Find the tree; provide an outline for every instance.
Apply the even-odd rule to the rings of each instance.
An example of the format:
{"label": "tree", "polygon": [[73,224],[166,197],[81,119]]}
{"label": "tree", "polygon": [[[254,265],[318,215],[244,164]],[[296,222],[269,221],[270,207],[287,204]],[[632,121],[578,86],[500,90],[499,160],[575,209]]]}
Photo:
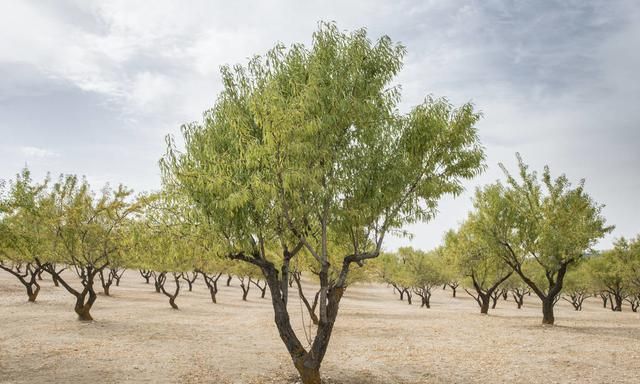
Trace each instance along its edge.
{"label": "tree", "polygon": [[10,182],[6,190],[1,186],[5,183],[0,183],[0,268],[16,277],[22,283],[25,288],[29,302],[35,302],[40,290],[38,279],[42,269],[34,260],[50,252],[52,241],[52,233],[48,226],[44,212],[47,204],[46,193],[49,181],[47,177],[42,183],[35,183],[32,179],[29,171],[26,167],[16,177],[15,181]]}
{"label": "tree", "polygon": [[[154,271],[155,289],[168,297],[170,306],[175,310],[179,309],[176,301],[181,289],[180,281],[186,272],[194,270],[199,251],[197,231],[198,227],[193,224],[197,222],[197,216],[185,200],[171,190],[166,189],[161,193],[156,194],[149,198],[146,205],[143,218],[147,227],[146,238],[143,242],[146,247],[146,252],[143,256]],[[171,291],[166,284],[169,275],[172,279],[175,289]]]}
{"label": "tree", "polygon": [[[479,216],[478,227],[506,250],[500,254],[503,259],[523,280],[542,301],[543,324],[554,324],[554,306],[559,297],[568,268],[580,261],[596,242],[614,228],[605,225],[605,220],[601,213],[603,206],[595,202],[584,190],[584,179],[575,188],[564,174],[552,180],[549,168],[545,167],[540,181],[536,172],[530,172],[518,153],[519,174],[520,182],[508,172],[505,167],[501,166],[507,178],[506,187],[498,182],[477,192],[474,204]],[[526,260],[533,260],[535,267],[531,269],[534,274],[544,275],[544,282],[538,282],[522,268]]]}
{"label": "tree", "polygon": [[465,283],[465,292],[475,299],[480,307],[480,313],[487,315],[492,295],[495,303],[500,292],[499,288],[513,273],[512,269],[497,255],[504,251],[486,239],[483,232],[476,231],[475,222],[477,218],[471,214],[466,221],[457,232],[449,231],[445,236],[445,252],[452,260],[457,260],[459,269],[467,279]]}
{"label": "tree", "polygon": [[445,247],[439,247],[436,251],[442,259],[442,263],[447,267],[445,269],[443,266],[442,272],[445,276],[446,282],[446,286],[452,289],[452,297],[455,298],[456,296],[457,289],[460,285],[464,277],[460,268],[460,263],[457,259],[458,255],[456,252],[446,252]]}
{"label": "tree", "polygon": [[430,308],[430,300],[433,288],[441,285],[447,282],[446,276],[443,271],[444,267],[440,256],[436,251],[428,252],[419,251],[409,247],[401,247],[398,252],[406,262],[405,263],[411,282],[412,291],[421,298],[421,307]]}
{"label": "tree", "polygon": [[[93,321],[90,311],[97,297],[94,287],[95,277],[109,265],[111,259],[123,246],[123,236],[122,227],[127,217],[138,210],[138,204],[129,200],[132,192],[121,185],[115,191],[105,186],[97,197],[92,192],[87,181],[71,176],[61,176],[50,192],[51,208],[48,212],[50,222],[55,234],[54,253],[50,256],[36,258],[37,264],[56,279],[76,300],[74,309],[81,321]],[[68,265],[81,280],[82,288],[75,288],[61,276],[54,266],[56,262]]]}
{"label": "tree", "polygon": [[635,291],[634,277],[635,257],[633,251],[633,247],[626,238],[621,238],[615,241],[613,249],[601,253],[590,260],[591,272],[596,285],[608,297],[611,311],[622,311],[623,302],[630,297],[633,305],[633,298]]}
{"label": "tree", "polygon": [[[179,151],[171,138],[167,154],[162,161],[165,180],[178,186],[217,228],[228,257],[256,265],[267,281],[279,333],[304,383],[320,383],[319,369],[327,349],[352,264],[361,265],[379,255],[386,235],[408,223],[428,220],[434,216],[437,202],[443,194],[459,194],[462,190],[461,180],[475,177],[482,169],[483,154],[474,125],[480,117],[469,103],[455,109],[447,100],[429,98],[405,115],[396,111],[401,92],[390,83],[400,69],[405,50],[385,36],[373,43],[364,29],[349,33],[340,32],[334,24],[323,24],[314,35],[311,49],[297,43],[288,49],[278,45],[263,58],[255,57],[246,66],[222,67],[223,89],[214,107],[206,113],[203,122],[183,126],[184,151]],[[316,261],[320,291],[318,304],[319,322],[310,349],[305,348],[292,328],[287,307],[290,261],[304,249]],[[330,272],[329,242],[351,250],[340,256],[335,275]],[[278,259],[266,254],[268,248],[279,250]]]}
{"label": "tree", "polygon": [[517,274],[513,274],[503,283],[504,289],[511,293],[515,303],[516,303],[518,309],[521,309],[524,303],[524,297],[529,294],[530,294],[530,290],[527,284],[523,282],[521,278]]}

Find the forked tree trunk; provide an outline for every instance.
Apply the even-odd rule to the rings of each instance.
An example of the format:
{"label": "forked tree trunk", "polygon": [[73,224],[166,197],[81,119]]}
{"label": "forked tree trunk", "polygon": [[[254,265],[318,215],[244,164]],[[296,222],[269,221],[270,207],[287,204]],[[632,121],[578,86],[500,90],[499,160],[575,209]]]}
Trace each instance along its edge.
{"label": "forked tree trunk", "polygon": [[318,317],[315,312],[317,307],[320,291],[317,291],[315,295],[314,300],[312,305],[310,305],[306,297],[302,288],[301,283],[300,274],[294,276],[294,280],[297,286],[298,290],[299,297],[302,301],[306,308],[314,325],[318,325],[319,321]]}
{"label": "forked tree trunk", "polygon": [[21,266],[16,266],[13,268],[0,264],[0,269],[4,270],[15,276],[18,280],[22,283],[26,290],[28,298],[28,302],[35,302],[40,290],[40,286],[37,281],[38,279],[38,275],[42,272],[42,268],[39,266],[34,266],[30,263],[28,263],[23,273],[21,270]]}
{"label": "forked tree trunk", "polygon": [[90,311],[97,298],[97,295],[94,289],[94,283],[96,275],[100,273],[107,265],[106,263],[100,267],[97,268],[91,265],[81,267],[75,266],[76,270],[81,278],[83,287],[82,291],[79,291],[70,286],[60,275],[58,271],[56,271],[55,267],[48,263],[42,264],[36,259],[38,265],[51,275],[71,294],[76,298],[76,302],[74,308],[75,313],[77,314],[80,321],[93,321]]}
{"label": "forked tree trunk", "polygon": [[245,281],[243,277],[241,280],[240,278],[241,284],[241,286],[240,284],[243,293],[242,295],[242,299],[243,301],[247,301],[247,297],[250,289],[250,284],[248,281],[245,285]]}
{"label": "forked tree trunk", "polygon": [[152,272],[152,275],[154,279],[154,284],[155,292],[157,293],[161,293],[161,287],[164,283],[164,280],[166,280],[166,274],[165,272],[161,272],[160,274],[155,273],[157,272]]}
{"label": "forked tree trunk", "polygon": [[549,325],[553,325],[555,320],[554,313],[554,298],[550,297],[546,297],[542,302],[543,317],[542,324]]}
{"label": "forked tree trunk", "polygon": [[148,284],[150,283],[150,278],[152,275],[152,271],[150,270],[140,269],[139,272],[141,276],[145,279],[145,283]]}
{"label": "forked tree trunk", "polygon": [[640,294],[636,295],[626,299],[626,300],[630,305],[632,312],[638,312],[638,308],[640,307]]}
{"label": "forked tree trunk", "polygon": [[492,302],[491,307],[491,309],[495,309],[499,298],[502,296],[502,292],[495,290],[490,296]]}
{"label": "forked tree trunk", "polygon": [[192,292],[193,284],[196,281],[198,274],[194,272],[192,278],[187,271],[183,275],[182,279],[186,281],[188,285],[188,288],[189,292]]}
{"label": "forked tree trunk", "polygon": [[408,305],[412,305],[412,295],[410,291],[406,288],[404,288],[405,293],[407,298]]}
{"label": "forked tree trunk", "polygon": [[110,269],[110,273],[115,281],[117,287],[118,285],[119,287],[120,281],[125,271],[125,269],[124,268],[120,269],[116,268],[112,268],[114,269]]}
{"label": "forked tree trunk", "polygon": [[476,295],[475,295],[467,289],[464,289],[468,294],[474,298],[480,307],[480,314],[488,314],[489,307],[492,299],[493,299],[493,308],[495,308],[496,303],[501,294],[497,289],[505,281],[510,277],[513,272],[512,270],[498,279],[486,290],[476,277],[475,270],[470,275]]}
{"label": "forked tree trunk", "polygon": [[91,288],[84,290],[81,294],[76,297],[76,303],[74,309],[80,321],[93,321],[90,311],[97,297],[95,292],[92,287],[93,283],[91,283]]}
{"label": "forked tree trunk", "polygon": [[[179,308],[175,302],[175,301],[180,291],[180,280],[182,276],[182,273],[175,273],[174,271],[173,275],[176,288],[173,293],[166,291],[165,286],[166,278],[162,280],[162,283],[160,287],[163,294],[165,294],[169,299],[169,303],[173,310],[178,310]],[[166,273],[163,273],[166,277]]]}
{"label": "forked tree trunk", "polygon": [[418,288],[414,288],[413,292],[421,298],[421,308],[425,306],[428,310],[430,308],[430,304],[431,290],[434,287],[428,286],[423,286]]}
{"label": "forked tree trunk", "polygon": [[604,294],[605,293],[600,293],[600,296],[603,302],[603,308],[607,308],[608,300],[608,295]]}
{"label": "forked tree trunk", "polygon": [[610,298],[611,310],[615,312],[622,312],[623,297],[621,293],[619,292],[611,292],[610,294]]}
{"label": "forked tree trunk", "polygon": [[524,295],[525,297],[526,292],[525,290],[515,289],[513,290],[512,291],[512,296],[517,305],[517,309],[521,309],[523,305]]}
{"label": "forked tree trunk", "polygon": [[481,301],[480,306],[481,310],[480,311],[481,314],[488,314],[488,312],[490,304],[491,297],[490,296],[485,294],[480,294],[482,295],[479,295]]}

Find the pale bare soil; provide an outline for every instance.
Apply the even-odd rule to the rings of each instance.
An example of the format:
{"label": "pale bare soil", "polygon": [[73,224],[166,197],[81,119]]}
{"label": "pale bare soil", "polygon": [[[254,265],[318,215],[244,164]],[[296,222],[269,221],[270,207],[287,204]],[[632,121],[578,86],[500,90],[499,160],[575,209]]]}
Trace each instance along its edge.
{"label": "pale bare soil", "polygon": [[[92,312],[96,322],[83,323],[76,320],[71,296],[46,279],[36,305],[27,303],[23,287],[6,273],[0,273],[0,382],[5,383],[292,383],[297,381],[295,372],[275,328],[269,299],[260,299],[258,290],[252,287],[248,302],[241,302],[241,291],[236,280],[230,288],[221,284],[218,304],[212,304],[202,279],[196,282],[193,293],[184,290],[177,301],[180,311],[170,309],[166,297],[157,293],[133,270],[123,277],[120,287],[112,287],[112,297],[100,296]],[[588,299],[582,312],[576,312],[565,302],[558,303],[556,327],[540,326],[540,310],[536,298],[529,297],[524,309],[517,310],[512,299],[501,301],[488,317],[480,315],[475,302],[463,292],[454,300],[450,291],[435,290],[431,310],[400,302],[390,288],[380,285],[355,285],[347,290],[322,371],[326,382],[334,383],[640,383],[640,316],[625,307],[626,312],[616,313],[603,309],[600,300]],[[294,295],[290,303],[292,316],[303,340],[299,302]]]}

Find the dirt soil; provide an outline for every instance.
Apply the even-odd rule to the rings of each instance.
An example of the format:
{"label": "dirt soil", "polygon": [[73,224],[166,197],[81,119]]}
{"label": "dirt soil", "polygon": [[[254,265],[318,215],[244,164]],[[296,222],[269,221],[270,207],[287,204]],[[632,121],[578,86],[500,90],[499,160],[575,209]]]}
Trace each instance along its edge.
{"label": "dirt soil", "polygon": [[[185,285],[177,300],[180,310],[172,310],[165,295],[157,294],[135,271],[128,271],[119,287],[112,286],[111,297],[100,295],[92,311],[95,322],[85,323],[75,320],[72,297],[62,288],[57,288],[46,278],[36,304],[27,303],[24,288],[8,273],[0,273],[0,383],[296,383],[296,373],[275,328],[269,299],[260,299],[258,290],[252,287],[247,303],[241,301],[241,290],[236,279],[228,288],[220,278],[219,304],[212,304],[203,280],[196,281],[193,292],[188,292]],[[600,299],[588,299],[582,312],[575,312],[568,303],[559,302],[556,313],[556,327],[542,327],[539,301],[533,296],[525,298],[525,308],[518,310],[513,300],[503,301],[488,316],[480,315],[476,303],[461,290],[454,300],[449,289],[434,291],[431,310],[399,301],[390,288],[380,285],[352,285],[346,292],[322,370],[324,381],[332,383],[640,383],[640,315],[625,307],[621,314],[603,308]],[[305,339],[299,300],[294,295],[289,304],[299,337]]]}

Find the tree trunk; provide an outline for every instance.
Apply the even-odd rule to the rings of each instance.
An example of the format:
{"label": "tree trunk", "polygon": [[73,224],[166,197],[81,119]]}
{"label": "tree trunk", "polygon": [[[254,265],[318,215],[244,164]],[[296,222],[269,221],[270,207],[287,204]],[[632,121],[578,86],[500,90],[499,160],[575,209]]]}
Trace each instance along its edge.
{"label": "tree trunk", "polygon": [[217,303],[216,298],[217,290],[218,292],[217,286],[217,282],[220,277],[223,273],[220,273],[216,276],[209,276],[205,273],[199,270],[195,272],[198,273],[202,274],[204,281],[208,288],[210,293],[211,299],[214,304]]}
{"label": "tree trunk", "polygon": [[144,279],[145,279],[145,283],[148,284],[150,283],[150,278],[152,274],[152,271],[148,270],[140,269],[139,272]]}
{"label": "tree trunk", "polygon": [[165,274],[163,273],[157,274],[154,272],[152,272],[152,275],[154,279],[154,285],[156,293],[161,293],[161,287],[164,283],[165,278]]}
{"label": "tree trunk", "polygon": [[481,309],[480,313],[483,314],[488,314],[488,312],[490,304],[490,299],[491,299],[489,295],[480,295],[481,303]]}
{"label": "tree trunk", "polygon": [[[173,294],[167,292],[164,286],[165,279],[164,278],[161,285],[161,289],[162,293],[166,295],[169,299],[169,303],[173,310],[178,310],[179,308],[175,302],[176,299],[180,291],[180,281],[179,281],[182,276],[181,272],[180,274],[173,273],[175,285],[176,285],[176,288]],[[161,274],[162,275],[165,273]]]}
{"label": "tree trunk", "polygon": [[456,291],[457,287],[453,288],[455,287],[452,287],[452,297],[455,298],[456,298]]}
{"label": "tree trunk", "polygon": [[93,276],[88,275],[85,282],[86,284],[83,292],[76,296],[76,303],[74,309],[80,321],[92,321],[93,319],[90,313],[90,311],[97,297],[97,296],[93,288]]}
{"label": "tree trunk", "polygon": [[[26,286],[26,288],[28,296],[28,301],[31,302],[35,302],[37,297],[40,290],[40,286],[36,283],[32,284],[30,284]],[[33,286],[34,287],[36,288],[34,290]]]}
{"label": "tree trunk", "polygon": [[[617,292],[613,294],[613,299],[615,299],[615,306],[613,306],[612,310],[615,312],[621,312],[622,310],[623,299],[621,295]],[[613,301],[612,299],[612,303],[613,305]]]}
{"label": "tree trunk", "polygon": [[546,325],[553,325],[555,320],[554,315],[554,307],[555,303],[553,298],[551,297],[547,297],[542,301],[543,317],[542,323]]}
{"label": "tree trunk", "polygon": [[500,293],[496,291],[495,294],[491,295],[492,305],[491,304],[491,309],[495,309],[497,304],[498,299],[501,297],[501,293]]}
{"label": "tree trunk", "polygon": [[228,275],[227,277],[226,286],[230,286],[230,284],[232,279],[232,275]]}
{"label": "tree trunk", "polygon": [[321,384],[321,380],[319,367],[306,367],[301,364],[294,364],[300,375],[301,380],[303,384]]}

